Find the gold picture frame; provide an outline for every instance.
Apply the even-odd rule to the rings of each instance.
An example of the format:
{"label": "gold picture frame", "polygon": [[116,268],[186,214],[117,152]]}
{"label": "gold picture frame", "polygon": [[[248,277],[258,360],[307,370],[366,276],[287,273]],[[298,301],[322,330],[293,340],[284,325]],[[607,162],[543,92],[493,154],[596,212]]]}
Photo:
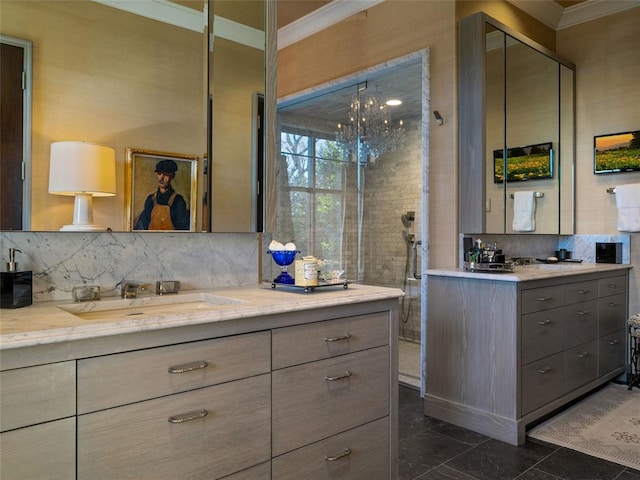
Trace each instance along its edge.
{"label": "gold picture frame", "polygon": [[198,156],[141,149],[128,147],[126,151],[125,182],[125,222],[128,231],[196,231]]}

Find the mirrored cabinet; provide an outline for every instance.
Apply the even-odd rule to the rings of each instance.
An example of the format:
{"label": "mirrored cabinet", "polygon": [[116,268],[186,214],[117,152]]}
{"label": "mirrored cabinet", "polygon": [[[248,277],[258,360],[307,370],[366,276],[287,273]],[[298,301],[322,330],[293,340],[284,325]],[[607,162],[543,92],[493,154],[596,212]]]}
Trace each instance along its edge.
{"label": "mirrored cabinet", "polygon": [[461,233],[522,234],[572,234],[574,229],[574,80],[575,66],[546,49],[483,13],[461,19],[459,26],[459,226]]}

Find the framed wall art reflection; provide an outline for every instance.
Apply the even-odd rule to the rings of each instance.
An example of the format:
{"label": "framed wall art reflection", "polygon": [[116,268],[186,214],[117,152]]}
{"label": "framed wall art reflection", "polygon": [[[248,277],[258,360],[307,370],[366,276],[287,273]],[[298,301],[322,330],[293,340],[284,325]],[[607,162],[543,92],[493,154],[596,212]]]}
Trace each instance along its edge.
{"label": "framed wall art reflection", "polygon": [[125,217],[128,230],[133,231],[195,231],[196,217],[198,156],[131,148],[126,148],[125,186]]}

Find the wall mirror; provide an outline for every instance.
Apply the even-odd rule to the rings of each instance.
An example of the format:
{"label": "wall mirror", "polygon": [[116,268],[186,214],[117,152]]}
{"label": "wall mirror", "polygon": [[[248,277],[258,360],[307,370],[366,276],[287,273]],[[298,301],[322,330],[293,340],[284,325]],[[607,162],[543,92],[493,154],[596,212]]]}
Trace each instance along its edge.
{"label": "wall mirror", "polygon": [[[461,20],[459,58],[460,78],[460,230],[465,233],[494,233],[573,234],[574,98],[574,66],[486,15],[480,13]],[[528,215],[529,222],[514,221],[515,197],[524,194],[533,196],[534,215]]]}
{"label": "wall mirror", "polygon": [[115,231],[127,231],[125,189],[126,149],[131,148],[198,157],[196,231],[249,232],[258,230],[257,212],[261,212],[257,172],[264,162],[262,106],[265,92],[265,22],[268,3],[261,0],[241,2],[218,0],[142,0],[135,2],[112,0],[70,1],[32,1],[8,0],[1,3],[0,32],[4,38],[26,39],[32,44],[30,123],[27,154],[24,230],[53,231],[70,222],[73,211],[73,198],[48,194],[50,144],[57,141],[89,141],[113,147],[116,153],[117,194],[112,197],[96,198],[93,203],[95,223],[106,225]]}

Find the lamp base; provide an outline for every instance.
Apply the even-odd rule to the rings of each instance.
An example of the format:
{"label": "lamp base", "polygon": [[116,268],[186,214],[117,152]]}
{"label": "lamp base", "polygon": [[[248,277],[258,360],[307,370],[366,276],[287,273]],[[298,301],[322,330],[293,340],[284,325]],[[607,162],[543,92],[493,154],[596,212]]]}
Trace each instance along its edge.
{"label": "lamp base", "polygon": [[108,227],[100,225],[81,225],[72,224],[70,225],[66,225],[59,229],[62,231],[87,232],[95,232],[99,231],[101,232],[108,231]]}

